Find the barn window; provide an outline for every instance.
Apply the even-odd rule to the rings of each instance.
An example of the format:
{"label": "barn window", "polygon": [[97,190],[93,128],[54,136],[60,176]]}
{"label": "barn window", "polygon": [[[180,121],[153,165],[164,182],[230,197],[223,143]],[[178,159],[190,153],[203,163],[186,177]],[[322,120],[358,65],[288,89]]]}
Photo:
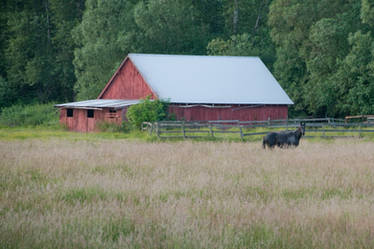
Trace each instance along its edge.
{"label": "barn window", "polygon": [[116,110],[114,109],[110,109],[109,112],[112,113],[116,113]]}
{"label": "barn window", "polygon": [[94,110],[90,109],[88,110],[87,111],[87,117],[90,118],[94,118]]}
{"label": "barn window", "polygon": [[67,109],[67,117],[73,117],[73,109]]}

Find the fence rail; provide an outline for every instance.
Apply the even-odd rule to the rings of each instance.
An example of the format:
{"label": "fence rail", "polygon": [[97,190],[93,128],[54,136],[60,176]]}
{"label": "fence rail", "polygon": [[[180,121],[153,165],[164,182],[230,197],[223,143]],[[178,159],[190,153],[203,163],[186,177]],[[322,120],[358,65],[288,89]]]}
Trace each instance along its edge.
{"label": "fence rail", "polygon": [[[299,126],[301,122],[305,123],[306,131],[306,137],[322,137],[326,138],[331,137],[347,137],[347,133],[353,136],[355,132],[359,137],[364,133],[374,133],[374,122],[347,123],[345,119],[325,118],[316,118],[314,119],[295,119],[277,120],[255,121],[222,120],[216,121],[192,121],[188,122],[182,121],[166,121],[151,123],[143,123],[142,126],[144,130],[148,130],[149,134],[155,134],[160,138],[192,138],[215,137],[219,137],[223,134],[237,134],[243,140],[249,136],[264,135],[271,131],[283,129],[294,129]],[[329,133],[337,133],[339,134],[327,135]]]}

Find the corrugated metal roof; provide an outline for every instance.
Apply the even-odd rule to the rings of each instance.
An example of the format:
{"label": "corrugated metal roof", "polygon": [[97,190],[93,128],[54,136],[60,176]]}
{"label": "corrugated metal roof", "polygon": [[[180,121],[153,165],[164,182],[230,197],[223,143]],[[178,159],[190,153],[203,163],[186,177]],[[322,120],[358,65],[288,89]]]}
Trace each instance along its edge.
{"label": "corrugated metal roof", "polygon": [[172,103],[202,103],[225,104],[294,104],[287,95],[259,57],[217,56],[164,55],[140,54],[129,54],[128,56],[135,65],[145,80],[160,99],[168,100]]}
{"label": "corrugated metal roof", "polygon": [[94,100],[90,100],[60,104],[55,105],[55,107],[64,108],[76,108],[80,109],[99,108],[109,108],[120,109],[127,106],[136,104],[140,102],[140,100],[127,100],[107,99],[92,99]]}

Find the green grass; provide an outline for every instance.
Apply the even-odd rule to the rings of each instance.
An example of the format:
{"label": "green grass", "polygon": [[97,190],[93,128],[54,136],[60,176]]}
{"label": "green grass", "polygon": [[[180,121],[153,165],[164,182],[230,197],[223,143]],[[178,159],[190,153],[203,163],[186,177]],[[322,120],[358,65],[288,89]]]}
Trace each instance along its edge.
{"label": "green grass", "polygon": [[[233,128],[224,130],[230,132],[236,132],[234,133],[228,133],[214,132],[214,136],[211,136],[208,128],[202,128],[198,130],[201,132],[194,132],[194,130],[186,130],[186,138],[183,138],[183,133],[176,133],[166,134],[168,133],[161,134],[161,139],[164,141],[178,141],[186,139],[190,139],[198,141],[230,141],[237,142],[241,141],[254,142],[262,141],[264,135],[250,135],[244,136],[244,140],[240,138],[239,128]],[[362,132],[345,132],[346,128],[341,128],[341,132],[328,132],[324,133],[320,132],[316,132],[312,130],[307,130],[306,135],[308,140],[319,142],[324,140],[328,140],[333,139],[336,137],[349,137],[362,138],[369,141],[374,141],[374,132],[365,132],[365,130],[374,130],[374,126],[370,128],[362,128]],[[243,128],[243,133],[245,134],[263,132],[276,132],[286,130],[283,128],[271,128],[273,129],[258,127],[260,128]],[[182,129],[170,129],[167,131],[174,131],[178,132]],[[167,136],[180,136],[177,138],[170,138]],[[218,128],[213,131],[220,131]],[[359,129],[357,128],[348,128],[351,129]],[[197,137],[195,138],[188,138],[190,137]],[[293,130],[291,127],[289,130]],[[324,129],[329,129],[325,127]]]}
{"label": "green grass", "polygon": [[108,194],[100,188],[98,187],[88,187],[84,188],[73,188],[68,190],[60,195],[59,200],[72,204],[74,204],[77,202],[82,202],[80,203],[87,202],[91,202],[99,200],[105,200],[108,198]]}
{"label": "green grass", "polygon": [[[42,139],[59,138],[73,140],[89,140],[94,141],[118,139],[138,140],[152,142],[160,141],[177,142],[185,140],[189,140],[199,142],[208,142],[206,141],[217,142],[227,141],[236,142],[257,142],[262,141],[263,135],[247,136],[242,140],[239,134],[218,134],[214,137],[209,136],[197,138],[157,138],[156,134],[150,135],[146,132],[139,131],[121,132],[117,131],[113,132],[109,131],[85,133],[75,132],[69,131],[60,126],[52,127],[45,126],[25,127],[8,127],[0,126],[0,140],[5,140]],[[331,143],[335,138],[323,137],[314,137],[312,138],[305,138],[310,141],[315,142]],[[362,133],[360,138],[366,141],[374,141],[374,133]],[[352,136],[359,138],[358,134],[352,133],[338,133],[330,134],[329,132],[328,136],[336,136],[340,135],[347,136]],[[252,132],[261,132],[266,130],[263,128],[253,129]],[[315,135],[313,136],[321,135],[321,133],[309,133],[306,135]],[[202,134],[194,133],[190,133],[189,136],[197,136]]]}
{"label": "green grass", "polygon": [[0,127],[0,140],[37,139],[42,139],[57,138],[75,140],[91,140],[114,139],[124,139],[137,140],[152,141],[156,139],[148,135],[148,133],[139,131],[133,131],[128,133],[120,132],[100,132],[84,133],[68,131],[62,127],[52,128],[50,127],[39,126],[35,127]]}

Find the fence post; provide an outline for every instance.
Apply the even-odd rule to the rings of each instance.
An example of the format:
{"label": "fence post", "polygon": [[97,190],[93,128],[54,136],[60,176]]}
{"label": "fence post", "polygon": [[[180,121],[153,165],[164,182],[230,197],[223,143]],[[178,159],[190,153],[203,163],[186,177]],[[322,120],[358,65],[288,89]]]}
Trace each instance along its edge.
{"label": "fence post", "polygon": [[156,133],[158,138],[160,138],[160,131],[159,122],[158,121],[154,124],[156,124]]}
{"label": "fence post", "polygon": [[150,124],[149,134],[152,135],[154,127],[154,125],[155,124],[151,123]]}
{"label": "fence post", "polygon": [[185,121],[183,121],[182,124],[182,130],[183,138],[185,139],[186,138],[185,131]]}
{"label": "fence post", "polygon": [[286,129],[288,132],[288,123],[289,121],[287,116],[286,123]]}
{"label": "fence post", "polygon": [[244,140],[244,135],[243,134],[242,127],[243,126],[239,125],[240,131],[241,140]]}
{"label": "fence post", "polygon": [[212,123],[209,123],[209,131],[211,136],[214,137],[213,126],[212,128]]}

